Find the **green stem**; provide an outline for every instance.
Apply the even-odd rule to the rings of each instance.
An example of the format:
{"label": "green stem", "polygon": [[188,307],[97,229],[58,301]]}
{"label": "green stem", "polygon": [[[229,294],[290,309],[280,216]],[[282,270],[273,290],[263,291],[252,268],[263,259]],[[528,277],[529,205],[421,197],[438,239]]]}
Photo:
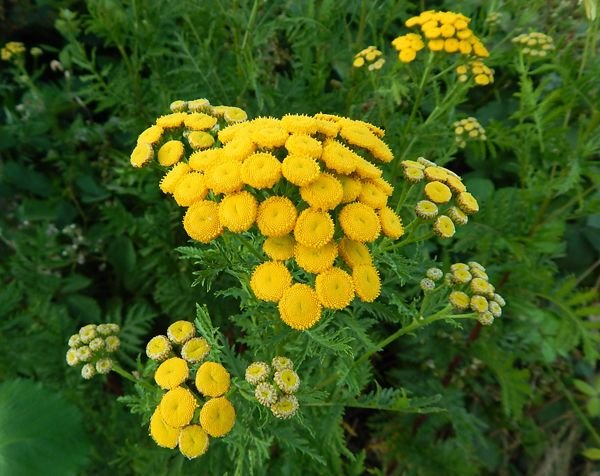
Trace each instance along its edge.
{"label": "green stem", "polygon": [[135,384],[139,384],[150,390],[155,390],[155,387],[151,385],[147,382],[141,379],[136,378],[133,374],[125,370],[116,363],[113,363],[112,370],[113,371],[121,376],[126,379],[134,383]]}
{"label": "green stem", "polygon": [[247,41],[256,20],[257,13],[259,1],[258,0],[254,0],[251,12],[246,28],[241,44],[241,48],[243,51],[246,47]]}

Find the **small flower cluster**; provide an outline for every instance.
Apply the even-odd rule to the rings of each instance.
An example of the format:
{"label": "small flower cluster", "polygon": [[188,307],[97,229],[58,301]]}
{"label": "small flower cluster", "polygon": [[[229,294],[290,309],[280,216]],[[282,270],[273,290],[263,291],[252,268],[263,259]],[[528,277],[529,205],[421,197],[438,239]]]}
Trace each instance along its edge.
{"label": "small flower cluster", "polygon": [[11,42],[6,43],[4,47],[0,51],[0,56],[3,61],[9,61],[23,54],[26,50],[24,43],[11,41]]}
{"label": "small flower cluster", "polygon": [[66,361],[69,366],[74,366],[84,363],[80,373],[84,379],[90,379],[97,374],[105,375],[111,371],[113,364],[112,354],[120,348],[120,338],[116,335],[120,332],[120,328],[117,324],[111,323],[104,324],[90,324],[81,328],[78,333],[71,336],[68,341],[69,349],[66,354]]}
{"label": "small flower cluster", "polygon": [[552,37],[539,32],[532,32],[518,35],[518,36],[512,39],[512,42],[521,47],[521,52],[525,55],[534,58],[547,56],[547,54],[555,48]]}
{"label": "small flower cluster", "polygon": [[475,117],[470,117],[454,122],[453,125],[455,136],[455,140],[459,148],[463,148],[466,147],[467,141],[472,141],[476,140],[483,141],[487,140],[485,130]]}
{"label": "small flower cluster", "polygon": [[[201,363],[209,352],[210,346],[204,338],[195,336],[195,329],[193,323],[186,321],[177,321],[168,327],[167,336],[161,335],[153,337],[147,344],[146,353],[151,359],[162,362],[155,371],[154,378],[157,385],[165,391],[150,420],[150,435],[158,446],[171,449],[178,448],[185,457],[192,459],[202,455],[208,450],[209,437],[221,437],[230,432],[235,423],[235,409],[229,400],[224,396],[230,386],[230,374],[221,364],[208,361]],[[188,382],[193,376],[194,384]]]}
{"label": "small flower cluster", "polygon": [[490,29],[491,29],[495,28],[499,26],[502,19],[502,13],[498,12],[490,12],[487,16],[485,20],[486,25],[488,25]]}
{"label": "small flower cluster", "polygon": [[[418,217],[425,220],[435,220],[433,227],[434,232],[441,238],[451,238],[455,233],[455,225],[460,226],[465,225],[468,221],[468,215],[478,213],[479,206],[475,198],[467,190],[460,177],[449,169],[440,166],[420,156],[417,161],[407,160],[401,162],[405,179],[412,183],[417,183],[425,179],[424,193],[427,198],[416,203],[415,212]],[[444,207],[443,214],[440,214],[440,207]],[[454,199],[455,204],[451,203]]]}
{"label": "small flower cluster", "polygon": [[484,267],[475,261],[467,263],[456,263],[450,266],[450,271],[445,278],[445,283],[453,289],[449,296],[449,301],[453,308],[459,311],[465,311],[469,309],[478,314],[479,321],[484,325],[489,325],[493,323],[494,318],[499,318],[502,314],[502,307],[506,304],[501,295],[495,292],[494,286],[490,283]]}
{"label": "small flower cluster", "polygon": [[354,57],[353,67],[357,68],[361,68],[367,64],[367,69],[370,71],[378,70],[382,68],[385,63],[385,59],[380,56],[382,56],[382,52],[374,46],[370,46],[358,52]]}
{"label": "small flower cluster", "polygon": [[484,86],[493,83],[494,79],[494,70],[485,65],[482,60],[472,59],[474,60],[469,60],[467,64],[457,66],[456,71],[459,82],[465,82],[469,80],[469,78],[473,78],[475,85]]}
{"label": "small flower cluster", "polygon": [[[382,171],[373,161],[388,163],[394,156],[382,138],[384,131],[368,123],[328,114],[311,116],[288,114],[279,119],[264,117],[231,125],[218,131],[217,141],[190,154],[187,161],[183,161],[185,150],[183,143],[176,141],[177,153],[162,152],[173,140],[164,143],[158,152],[158,161],[165,166],[174,165],[159,184],[163,192],[172,194],[179,205],[188,207],[183,220],[184,228],[190,237],[205,244],[219,237],[225,229],[238,234],[248,231],[255,226],[264,239],[263,250],[270,260],[259,265],[252,273],[250,286],[258,299],[278,304],[281,318],[290,327],[300,330],[310,328],[320,320],[322,308],[343,309],[357,296],[363,301],[372,303],[380,294],[380,280],[366,244],[374,242],[381,234],[393,240],[405,234],[401,220],[386,203],[394,189],[382,176]],[[206,101],[201,112],[178,112],[159,118],[155,125],[143,132],[132,155],[132,163],[140,165],[146,163],[163,136],[166,127],[171,135],[185,127],[212,128],[210,135],[214,140],[217,122],[214,110]],[[307,273],[317,275],[315,288],[301,282],[292,284],[292,275],[284,262],[288,261]],[[342,231],[342,238],[333,238],[336,228]],[[339,253],[340,266],[334,266]]]}
{"label": "small flower cluster", "polygon": [[426,277],[420,281],[420,287],[424,293],[428,293],[433,291],[436,287],[436,283],[441,280],[445,276],[442,270],[436,267],[431,267],[426,272]]}
{"label": "small flower cluster", "polygon": [[246,370],[245,377],[248,382],[255,387],[255,396],[259,403],[264,406],[270,408],[274,416],[281,419],[289,419],[295,415],[299,407],[298,401],[294,393],[298,390],[300,383],[299,377],[293,369],[293,362],[288,358],[279,356],[272,359],[271,366],[264,362],[254,362],[249,365]]}
{"label": "small flower cluster", "polygon": [[426,46],[430,51],[437,52],[443,51],[450,54],[456,53],[466,56],[474,56],[482,58],[488,57],[489,53],[481,41],[468,26],[471,19],[461,14],[452,12],[435,11],[431,10],[423,12],[419,15],[408,19],[405,24],[408,28],[419,27],[422,34],[412,33],[400,36],[393,40],[392,44],[399,54],[399,60],[404,63],[409,63],[415,60],[418,52]]}

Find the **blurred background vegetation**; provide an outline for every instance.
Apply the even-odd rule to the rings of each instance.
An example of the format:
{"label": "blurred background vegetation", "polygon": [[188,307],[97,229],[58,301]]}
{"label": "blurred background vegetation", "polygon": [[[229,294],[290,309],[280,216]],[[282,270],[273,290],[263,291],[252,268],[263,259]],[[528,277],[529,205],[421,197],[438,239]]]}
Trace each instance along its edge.
{"label": "blurred background vegetation", "polygon": [[[413,81],[391,51],[390,41],[407,31],[402,22],[424,9],[457,10],[457,2],[345,1],[307,1],[7,0],[0,7],[0,42],[21,41],[27,50],[0,65],[0,337],[0,474],[179,474],[182,462],[154,445],[138,418],[117,400],[126,384],[112,374],[104,383],[84,381],[63,362],[69,336],[86,323],[110,321],[123,325],[123,360],[133,365],[148,338],[176,319],[189,319],[196,302],[205,303],[220,324],[239,307],[235,298],[223,300],[193,284],[192,263],[179,259],[173,248],[187,243],[179,209],[158,191],[158,170],[133,171],[127,159],[138,134],[174,100],[207,97],[214,103],[243,107],[251,116],[327,112],[370,121],[386,130],[386,139],[396,154],[441,160],[461,175],[480,202],[482,212],[447,245],[432,244],[426,253],[443,261],[472,257],[485,264],[508,302],[504,317],[484,331],[432,326],[411,339],[401,339],[374,360],[377,382],[421,395],[438,395],[441,412],[424,416],[357,410],[345,412],[343,440],[348,450],[336,464],[319,462],[297,450],[271,450],[260,474],[462,474],[592,474],[600,456],[599,286],[600,224],[600,121],[597,1],[462,1],[459,6],[492,52],[489,63],[495,70],[494,85],[471,89],[462,101],[432,124],[404,127],[415,99]],[[524,69],[511,38],[533,30],[552,35],[556,48],[551,56]],[[487,131],[487,141],[456,149],[452,121],[468,116],[475,116]],[[387,53],[384,69],[372,72],[351,67],[354,54],[372,43]],[[26,447],[11,442],[17,428],[26,437],[57,427],[65,428],[61,438],[48,436],[55,446]],[[427,117],[435,103],[435,91],[425,92],[418,114]],[[70,455],[51,465],[51,455]],[[219,468],[231,470],[227,460]]]}

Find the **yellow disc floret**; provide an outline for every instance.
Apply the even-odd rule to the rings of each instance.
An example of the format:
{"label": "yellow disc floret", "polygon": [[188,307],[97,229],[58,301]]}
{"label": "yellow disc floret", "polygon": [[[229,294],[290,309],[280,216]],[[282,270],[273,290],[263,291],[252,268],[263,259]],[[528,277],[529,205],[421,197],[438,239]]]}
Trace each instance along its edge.
{"label": "yellow disc floret", "polygon": [[317,159],[321,157],[322,149],[322,145],[320,141],[306,134],[291,134],[288,138],[285,144],[285,147],[290,155],[296,155],[314,158]]}
{"label": "yellow disc floret", "polygon": [[246,191],[240,192],[228,195],[219,203],[218,209],[218,213],[220,224],[235,233],[240,233],[246,231],[251,228],[255,221],[257,214],[258,204],[253,195]]}
{"label": "yellow disc floret", "polygon": [[381,283],[377,269],[370,265],[359,265],[354,266],[352,275],[355,291],[358,297],[364,302],[372,302],[379,296],[381,288]]}
{"label": "yellow disc floret", "polygon": [[440,215],[436,220],[433,226],[434,231],[439,237],[447,239],[452,237],[455,233],[455,227],[453,221],[449,217],[445,215]]}
{"label": "yellow disc floret", "polygon": [[179,320],[170,325],[167,329],[167,334],[170,341],[176,344],[182,344],[194,337],[195,333],[195,328],[192,322],[187,321],[183,320]]}
{"label": "yellow disc floret", "polygon": [[171,140],[164,143],[160,148],[158,152],[158,160],[161,165],[166,166],[171,166],[180,161],[184,154],[184,146],[182,142],[177,140]]}
{"label": "yellow disc floret", "polygon": [[310,328],[316,324],[321,316],[321,306],[316,293],[311,287],[305,284],[296,283],[285,291],[279,303],[279,309],[281,318],[286,324],[294,329],[303,330]]}
{"label": "yellow disc floret", "polygon": [[298,218],[294,230],[294,236],[297,242],[308,247],[319,248],[323,246],[329,242],[333,236],[334,230],[334,224],[332,218],[327,212],[315,210],[310,208],[303,211]]}
{"label": "yellow disc floret", "polygon": [[351,240],[351,239],[344,237],[339,242],[338,246],[340,255],[344,261],[351,269],[359,265],[372,265],[372,258],[366,245],[360,242]]}
{"label": "yellow disc floret", "polygon": [[284,177],[293,184],[299,186],[305,186],[316,180],[320,174],[319,166],[315,159],[306,156],[290,154],[283,160],[281,171]]}
{"label": "yellow disc floret", "polygon": [[185,126],[193,130],[198,131],[202,131],[210,129],[217,123],[217,118],[207,114],[201,112],[198,112],[187,115],[185,118],[184,121]]}
{"label": "yellow disc floret", "polygon": [[379,236],[381,229],[380,221],[375,211],[370,207],[362,203],[355,202],[344,206],[338,215],[339,223],[347,237],[355,241],[364,242],[372,242]]}
{"label": "yellow disc floret", "polygon": [[348,306],[354,297],[354,288],[351,276],[340,268],[333,267],[318,275],[315,282],[315,288],[320,302],[325,308],[332,309],[342,309]]}
{"label": "yellow disc floret", "polygon": [[296,244],[294,255],[297,264],[307,272],[315,274],[320,273],[330,268],[333,264],[337,255],[337,246],[333,240],[319,248],[313,248],[305,246],[301,244]]}
{"label": "yellow disc floret", "polygon": [[184,112],[178,112],[170,114],[161,116],[156,120],[156,125],[157,125],[165,129],[177,128],[182,126],[188,114]]}
{"label": "yellow disc floret", "polygon": [[158,446],[165,448],[173,449],[177,446],[180,429],[178,428],[172,427],[166,424],[161,417],[159,407],[157,407],[154,412],[150,420],[150,435]]}
{"label": "yellow disc floret", "polygon": [[166,389],[171,389],[180,385],[188,378],[189,372],[188,366],[186,361],[178,357],[172,357],[172,358],[165,360],[157,369],[155,373],[154,378],[159,387]]}
{"label": "yellow disc floret", "polygon": [[152,160],[154,154],[152,146],[148,143],[142,142],[137,145],[132,152],[130,156],[130,163],[135,167],[141,167],[145,165]]}
{"label": "yellow disc floret", "polygon": [[210,350],[210,346],[208,342],[204,338],[200,337],[195,337],[190,339],[182,346],[181,353],[181,357],[188,362],[193,363],[197,363],[203,360],[206,356]]}
{"label": "yellow disc floret", "polygon": [[452,193],[449,187],[443,183],[438,181],[433,181],[426,184],[424,191],[428,199],[437,204],[443,204],[448,202],[452,197]]}
{"label": "yellow disc floret", "polygon": [[279,180],[281,176],[281,164],[277,158],[272,154],[268,153],[255,153],[244,161],[241,167],[241,177],[243,182],[257,189],[272,188]]}
{"label": "yellow disc floret", "polygon": [[216,194],[236,192],[242,188],[244,184],[241,177],[241,165],[239,161],[231,159],[226,159],[216,163],[206,171],[206,178],[207,186]]}
{"label": "yellow disc floret", "polygon": [[263,244],[263,251],[273,260],[281,261],[289,259],[294,256],[294,248],[296,243],[292,235],[286,235],[281,237],[268,237]]}
{"label": "yellow disc floret", "polygon": [[184,228],[188,235],[193,239],[203,243],[208,243],[220,235],[222,231],[222,226],[219,220],[217,203],[207,200],[202,200],[191,205],[188,209],[183,219]]}
{"label": "yellow disc floret", "polygon": [[389,207],[381,208],[378,213],[380,221],[383,234],[387,237],[394,240],[400,238],[404,233],[404,229],[400,217],[396,214],[394,210]]}
{"label": "yellow disc floret", "polygon": [[187,174],[180,180],[178,182],[174,188],[173,193],[176,202],[180,206],[188,207],[197,202],[205,198],[208,192],[204,175],[198,172],[192,172]]}
{"label": "yellow disc floret", "polygon": [[162,335],[159,335],[152,338],[148,343],[146,347],[146,354],[150,359],[160,361],[165,359],[169,354],[171,350],[171,344],[167,337]]}
{"label": "yellow disc floret", "polygon": [[137,143],[139,144],[143,143],[147,143],[153,145],[159,142],[161,139],[164,131],[162,127],[154,125],[145,130],[138,136]]}
{"label": "yellow disc floret", "polygon": [[190,167],[187,163],[180,162],[173,166],[167,174],[165,174],[161,180],[159,187],[163,193],[173,193],[177,184],[185,175],[189,173]]}
{"label": "yellow disc floret", "polygon": [[309,184],[300,189],[302,199],[308,203],[312,208],[320,210],[329,210],[335,208],[341,201],[343,197],[343,189],[341,183],[331,175],[326,173],[321,173],[317,179]]}
{"label": "yellow disc floret", "polygon": [[182,387],[177,387],[164,394],[159,405],[160,415],[165,424],[175,428],[180,428],[190,423],[197,405],[195,397],[189,390]]}
{"label": "yellow disc floret", "polygon": [[265,301],[278,302],[281,298],[285,290],[291,287],[292,277],[289,271],[281,262],[275,261],[269,261],[261,264],[255,268],[250,281],[250,285],[257,298]]}
{"label": "yellow disc floret", "polygon": [[189,459],[193,459],[204,454],[207,451],[209,443],[209,439],[207,434],[200,425],[188,425],[181,430],[178,439],[179,450],[183,455]]}
{"label": "yellow disc floret", "polygon": [[189,144],[192,149],[207,149],[213,146],[214,142],[214,137],[210,134],[206,132],[202,131],[193,131],[188,134],[187,139]]}
{"label": "yellow disc floret", "polygon": [[230,432],[234,425],[236,416],[234,406],[224,397],[209,399],[200,410],[200,422],[203,429],[212,437],[221,437]]}
{"label": "yellow disc floret", "polygon": [[198,390],[206,397],[218,397],[224,394],[229,390],[230,384],[230,374],[221,364],[214,362],[204,362],[198,369],[195,379],[195,384]]}
{"label": "yellow disc floret", "polygon": [[259,205],[257,217],[257,224],[261,233],[266,236],[271,237],[280,237],[288,234],[293,230],[296,223],[297,213],[296,209],[292,202],[287,197],[273,196],[264,201]]}

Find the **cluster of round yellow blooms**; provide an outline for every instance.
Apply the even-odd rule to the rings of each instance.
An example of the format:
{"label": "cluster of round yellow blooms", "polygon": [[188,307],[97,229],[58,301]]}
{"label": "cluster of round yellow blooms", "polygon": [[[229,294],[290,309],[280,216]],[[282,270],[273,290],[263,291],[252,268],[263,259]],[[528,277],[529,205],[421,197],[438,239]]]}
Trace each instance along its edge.
{"label": "cluster of round yellow blooms", "polygon": [[150,420],[150,435],[158,446],[171,449],[178,447],[180,452],[190,460],[202,455],[208,450],[209,437],[221,437],[230,432],[235,423],[235,409],[229,400],[224,396],[230,387],[230,374],[221,364],[209,361],[202,362],[210,350],[210,346],[204,338],[195,336],[195,328],[192,322],[182,320],[171,324],[167,330],[167,336],[159,335],[152,338],[147,344],[146,353],[153,360],[161,362],[154,374],[155,383],[165,391]]}
{"label": "cluster of round yellow blooms", "polygon": [[455,140],[459,148],[464,148],[468,141],[486,141],[486,135],[485,130],[475,117],[469,117],[455,122],[453,124],[455,136]]}
{"label": "cluster of round yellow blooms", "polygon": [[455,226],[465,225],[468,221],[468,216],[477,213],[479,209],[478,201],[467,190],[460,177],[449,169],[440,166],[420,156],[417,161],[407,160],[401,162],[403,169],[404,178],[411,183],[425,182],[423,191],[426,199],[419,201],[415,207],[415,212],[418,217],[424,220],[433,220],[433,231],[441,238],[451,238],[455,233]]}
{"label": "cluster of round yellow blooms", "polygon": [[473,78],[475,84],[481,86],[485,86],[494,82],[494,70],[485,65],[482,60],[474,59],[473,60],[469,60],[467,64],[457,66],[456,71],[459,82],[465,82],[469,80],[469,78]]}
{"label": "cluster of round yellow blooms", "polygon": [[534,58],[547,56],[550,51],[554,50],[555,46],[554,47],[553,39],[549,36],[539,32],[532,32],[518,35],[518,36],[512,39],[512,42],[521,47],[521,51],[524,55],[529,56]]}
{"label": "cluster of round yellow blooms", "polygon": [[370,46],[357,53],[354,57],[353,63],[353,67],[357,68],[361,68],[366,65],[368,70],[372,71],[381,69],[385,63],[385,59],[380,56],[382,56],[382,52],[374,46]]}
{"label": "cluster of round yellow blooms", "polygon": [[117,324],[111,323],[103,324],[90,324],[82,327],[77,334],[72,335],[68,340],[69,349],[66,354],[66,361],[69,366],[76,366],[82,363],[81,374],[84,379],[91,379],[97,374],[105,375],[111,371],[113,364],[112,354],[118,350],[120,346],[120,338],[116,335],[120,333],[120,328]]}
{"label": "cluster of round yellow blooms", "polygon": [[281,419],[288,419],[294,416],[297,412],[299,405],[297,398],[294,394],[298,390],[300,383],[299,377],[293,369],[293,363],[291,359],[281,356],[277,356],[272,359],[271,365],[261,361],[253,362],[247,367],[245,375],[246,380],[255,387],[255,397],[260,404],[271,409],[274,416]]}
{"label": "cluster of round yellow blooms", "polygon": [[[292,328],[301,330],[310,328],[320,320],[322,308],[338,310],[347,307],[356,295],[361,301],[372,302],[380,295],[380,281],[367,245],[382,235],[394,240],[405,234],[401,218],[386,204],[394,189],[382,176],[382,171],[374,162],[389,163],[393,158],[392,151],[382,139],[384,131],[369,123],[322,113],[313,116],[289,114],[281,118],[261,117],[220,128],[213,108],[206,102],[201,112],[176,112],[158,119],[156,124],[142,133],[132,156],[132,163],[142,165],[161,141],[166,127],[171,135],[185,127],[207,128],[216,139],[211,145],[187,155],[184,144],[169,146],[173,139],[162,144],[157,155],[160,163],[171,167],[160,184],[162,191],[173,195],[178,204],[187,208],[183,221],[184,228],[191,238],[202,243],[209,243],[227,230],[233,233],[243,233],[255,228],[264,238],[263,250],[269,259],[252,272],[250,286],[258,299],[278,304],[281,319]],[[316,276],[314,288],[306,284],[293,282],[289,267],[295,264],[303,271]]]}
{"label": "cluster of round yellow blooms", "polygon": [[24,43],[11,41],[11,42],[6,43],[4,47],[0,51],[0,56],[3,61],[9,61],[15,57],[22,55],[26,50]]}
{"label": "cluster of round yellow blooms", "polygon": [[495,318],[499,318],[502,314],[502,308],[506,303],[500,294],[496,293],[494,286],[490,283],[484,267],[477,262],[473,261],[466,263],[456,263],[450,266],[450,273],[446,274],[444,283],[452,289],[448,299],[453,308],[458,311],[466,311],[470,310],[477,313],[479,321],[484,325],[490,325]]}
{"label": "cluster of round yellow blooms", "polygon": [[452,12],[435,11],[431,10],[423,12],[419,15],[408,19],[404,24],[409,28],[420,27],[421,34],[411,33],[397,37],[392,44],[399,54],[399,61],[410,64],[416,57],[418,52],[426,46],[430,51],[437,52],[454,53],[482,58],[488,57],[489,53],[481,41],[468,26],[471,19],[461,14]]}

